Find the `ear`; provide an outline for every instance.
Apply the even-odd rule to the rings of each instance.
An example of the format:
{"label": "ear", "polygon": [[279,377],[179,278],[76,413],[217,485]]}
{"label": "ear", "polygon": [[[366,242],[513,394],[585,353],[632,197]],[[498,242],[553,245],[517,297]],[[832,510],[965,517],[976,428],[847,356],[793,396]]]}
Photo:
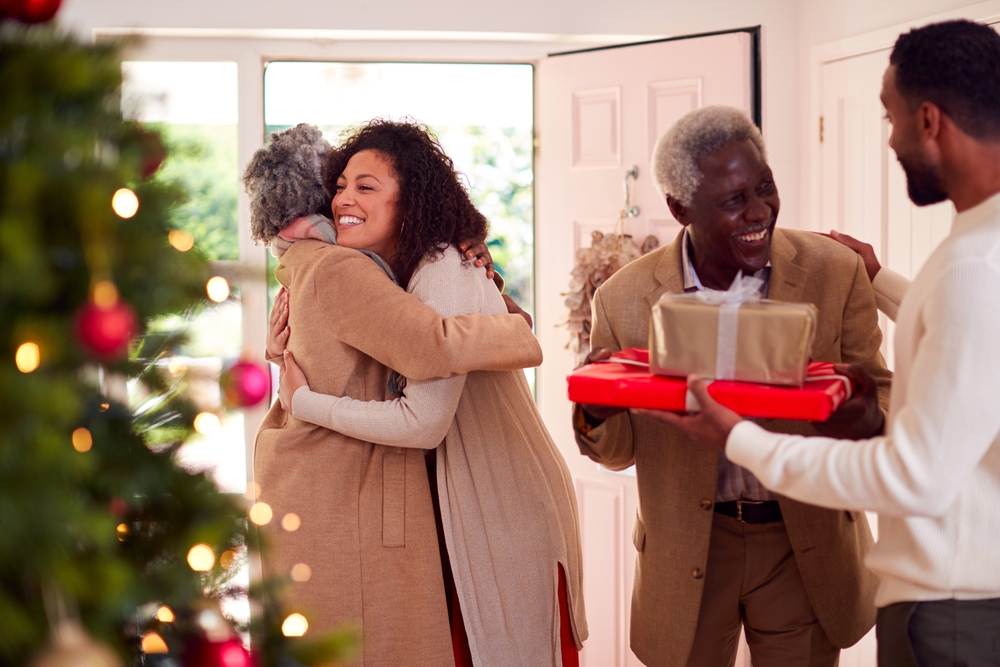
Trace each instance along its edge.
{"label": "ear", "polygon": [[915,117],[917,130],[922,140],[938,140],[941,129],[943,114],[940,108],[935,104],[928,101],[924,101],[917,110]]}
{"label": "ear", "polygon": [[679,200],[668,194],[666,197],[666,202],[669,209],[674,218],[683,226],[687,226],[688,222],[687,217],[688,209]]}

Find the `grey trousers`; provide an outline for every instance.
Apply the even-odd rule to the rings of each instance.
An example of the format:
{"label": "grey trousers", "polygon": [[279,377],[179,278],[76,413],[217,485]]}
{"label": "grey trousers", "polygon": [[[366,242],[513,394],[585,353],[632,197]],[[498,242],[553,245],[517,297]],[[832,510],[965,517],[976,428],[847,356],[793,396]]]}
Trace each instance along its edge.
{"label": "grey trousers", "polygon": [[1000,667],[1000,598],[985,600],[947,600],[927,602],[901,602],[879,609],[876,628],[879,667]]}

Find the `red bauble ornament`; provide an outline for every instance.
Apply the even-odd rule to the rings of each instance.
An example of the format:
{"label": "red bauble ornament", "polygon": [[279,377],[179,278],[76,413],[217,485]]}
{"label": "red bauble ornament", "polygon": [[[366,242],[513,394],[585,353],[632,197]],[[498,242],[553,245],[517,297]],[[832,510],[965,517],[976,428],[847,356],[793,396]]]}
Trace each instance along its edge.
{"label": "red bauble ornament", "polygon": [[78,312],[76,319],[76,333],[81,344],[90,353],[98,357],[109,359],[121,357],[126,353],[129,341],[138,332],[138,319],[132,308],[119,298],[113,305],[103,308],[89,300]]}
{"label": "red bauble ornament", "polygon": [[244,360],[238,362],[222,375],[222,385],[226,402],[232,406],[241,407],[251,407],[263,401],[270,394],[270,376],[267,369],[256,363]]}
{"label": "red bauble ornament", "polygon": [[145,128],[137,124],[133,124],[128,129],[125,137],[136,142],[141,151],[139,163],[139,170],[142,178],[148,178],[154,175],[161,166],[167,155],[167,150],[159,133]]}
{"label": "red bauble ornament", "polygon": [[187,667],[254,667],[249,653],[243,646],[239,639],[234,638],[219,642],[213,642],[203,638],[197,638],[188,642],[183,655],[183,664]]}
{"label": "red bauble ornament", "polygon": [[62,0],[0,0],[0,15],[14,18],[26,23],[42,23],[51,20],[59,10]]}

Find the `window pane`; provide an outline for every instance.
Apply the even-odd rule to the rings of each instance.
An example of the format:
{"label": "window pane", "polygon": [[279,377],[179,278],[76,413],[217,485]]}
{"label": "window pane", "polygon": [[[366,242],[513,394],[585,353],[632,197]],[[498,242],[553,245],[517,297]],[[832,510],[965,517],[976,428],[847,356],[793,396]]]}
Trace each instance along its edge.
{"label": "window pane", "polygon": [[157,173],[157,178],[178,183],[190,194],[189,200],[171,213],[174,226],[192,233],[198,247],[210,260],[239,260],[237,205],[239,182],[237,143],[237,64],[229,62],[124,62],[123,112],[127,118],[151,125],[161,131],[168,148],[168,157]]}

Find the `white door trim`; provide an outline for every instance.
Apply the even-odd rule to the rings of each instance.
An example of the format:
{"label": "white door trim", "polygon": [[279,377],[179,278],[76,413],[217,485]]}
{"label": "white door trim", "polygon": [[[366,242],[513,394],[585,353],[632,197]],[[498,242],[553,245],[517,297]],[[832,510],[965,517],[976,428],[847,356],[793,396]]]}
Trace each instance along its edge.
{"label": "white door trim", "polygon": [[809,84],[810,93],[808,115],[803,121],[805,144],[807,156],[806,187],[802,189],[808,193],[801,206],[803,222],[807,224],[821,219],[821,194],[820,190],[821,154],[819,138],[819,119],[822,113],[822,65],[838,60],[890,48],[902,32],[929,23],[964,18],[985,23],[1000,23],[1000,0],[988,0],[973,5],[900,23],[884,28],[814,46],[811,50]]}

